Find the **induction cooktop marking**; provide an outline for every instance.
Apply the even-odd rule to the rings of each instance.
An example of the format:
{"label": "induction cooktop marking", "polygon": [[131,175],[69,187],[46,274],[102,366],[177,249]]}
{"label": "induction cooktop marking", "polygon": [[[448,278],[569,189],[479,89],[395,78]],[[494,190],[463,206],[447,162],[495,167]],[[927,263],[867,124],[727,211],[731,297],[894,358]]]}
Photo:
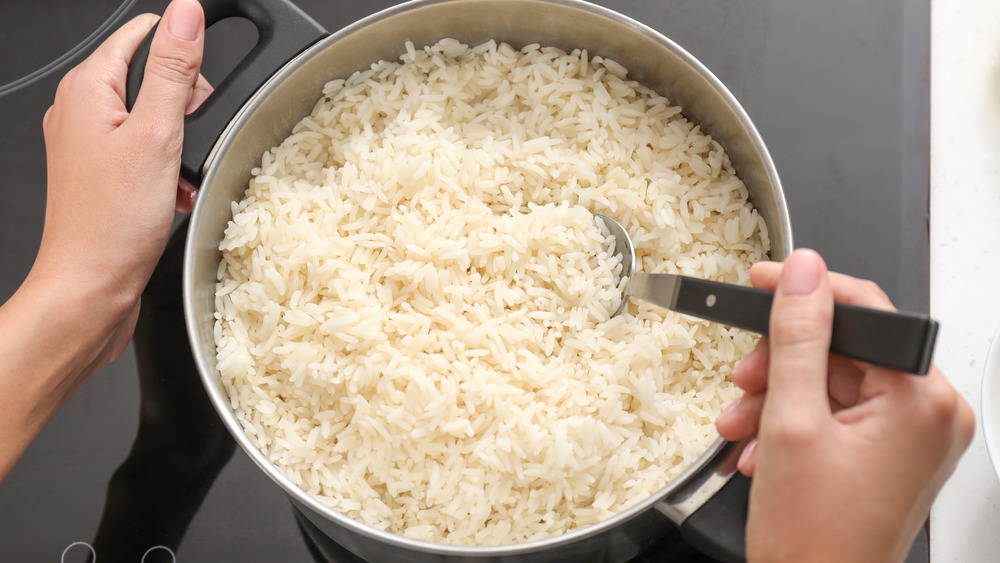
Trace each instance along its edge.
{"label": "induction cooktop marking", "polygon": [[145,563],[146,557],[152,552],[156,550],[164,550],[170,554],[171,560],[174,563],[176,563],[176,557],[174,553],[171,549],[166,546],[160,545],[149,548],[145,553],[144,553],[139,563]]}
{"label": "induction cooktop marking", "polygon": [[109,29],[117,25],[124,15],[133,7],[137,0],[125,0],[105,22],[80,43],[50,63],[16,80],[0,86],[0,98],[30,85],[47,76],[62,67],[80,53],[92,46]]}
{"label": "induction cooktop marking", "polygon": [[97,556],[93,546],[86,542],[78,541],[70,544],[65,548],[61,555],[60,562],[65,563],[65,559],[67,552],[74,547],[80,545],[85,546],[90,552],[92,557],[91,559],[92,563],[97,563]]}

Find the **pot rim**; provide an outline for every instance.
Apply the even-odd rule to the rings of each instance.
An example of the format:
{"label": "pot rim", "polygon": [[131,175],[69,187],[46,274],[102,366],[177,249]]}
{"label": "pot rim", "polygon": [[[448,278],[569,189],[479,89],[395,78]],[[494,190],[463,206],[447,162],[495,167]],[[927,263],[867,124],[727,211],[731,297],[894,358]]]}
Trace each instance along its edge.
{"label": "pot rim", "polygon": [[[452,545],[413,539],[365,524],[327,506],[297,486],[252,443],[235,416],[228,396],[218,383],[218,373],[207,361],[201,349],[197,346],[199,329],[192,306],[193,279],[192,228],[189,232],[184,256],[183,287],[185,321],[198,371],[212,403],[235,440],[257,465],[292,498],[319,515],[351,531],[400,548],[434,555],[468,557],[500,557],[553,548],[606,532],[647,511],[694,480],[703,471],[711,471],[722,477],[722,485],[735,473],[735,468],[716,468],[716,458],[728,443],[719,437],[680,474],[659,490],[607,519],[555,536],[521,543],[486,546]],[[411,0],[374,13],[320,39],[280,68],[248,99],[222,132],[205,161],[203,186],[210,185],[217,171],[216,160],[233,141],[234,133],[247,124],[254,110],[276,87],[305,62],[335,43],[377,22],[426,6],[483,2],[490,3],[497,0]],[[780,203],[778,222],[785,228],[784,238],[791,249],[791,233],[787,209],[775,166],[757,130],[733,94],[706,66],[672,40],[644,24],[613,10],[581,0],[517,0],[523,3],[555,5],[586,12],[612,21],[661,44],[674,53],[710,84],[726,101],[763,157],[765,168]],[[203,214],[202,198],[198,198],[191,216],[191,223],[195,224]],[[663,510],[679,526],[688,514],[679,514],[674,510]]]}

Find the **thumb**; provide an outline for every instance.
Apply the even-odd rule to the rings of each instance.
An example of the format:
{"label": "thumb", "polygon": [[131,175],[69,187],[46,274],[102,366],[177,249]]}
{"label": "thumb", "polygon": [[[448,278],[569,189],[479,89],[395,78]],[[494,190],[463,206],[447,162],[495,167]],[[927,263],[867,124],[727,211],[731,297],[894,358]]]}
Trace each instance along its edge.
{"label": "thumb", "polygon": [[768,339],[770,347],[770,364],[768,376],[768,399],[764,407],[784,419],[804,421],[803,417],[813,417],[829,413],[827,374],[833,312],[833,298],[826,266],[819,254],[810,250],[798,250],[785,260],[773,301]]}
{"label": "thumb", "polygon": [[132,112],[142,121],[167,130],[162,132],[169,135],[176,133],[171,129],[179,129],[192,89],[196,84],[202,59],[204,39],[204,13],[197,0],[173,0],[167,8],[152,41],[141,87]]}

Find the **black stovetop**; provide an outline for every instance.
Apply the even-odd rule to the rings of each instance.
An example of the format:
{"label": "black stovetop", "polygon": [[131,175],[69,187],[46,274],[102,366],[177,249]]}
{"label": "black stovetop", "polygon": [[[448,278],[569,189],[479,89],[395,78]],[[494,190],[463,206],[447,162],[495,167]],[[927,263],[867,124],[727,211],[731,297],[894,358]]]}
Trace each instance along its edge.
{"label": "black stovetop", "polygon": [[[733,91],[759,129],[782,177],[797,245],[819,249],[833,269],[878,281],[901,308],[928,310],[929,6],[928,0],[604,0],[599,2],[659,30],[698,57]],[[179,241],[165,256],[148,290],[134,344],[123,357],[94,376],[53,419],[0,488],[0,561],[84,561],[95,551],[97,561],[281,561],[320,561],[320,552],[284,494],[235,446],[209,405],[192,366],[180,310]],[[5,171],[0,188],[0,300],[9,297],[26,275],[41,237],[45,195],[45,162],[41,123],[60,77],[92,48],[87,36],[107,36],[102,23],[148,11],[162,13],[166,0],[15,0],[5,3],[0,30],[0,165]],[[216,83],[254,41],[248,22],[227,21],[208,33],[205,75]],[[298,0],[298,5],[332,31],[396,2],[389,0]],[[707,561],[668,539],[643,560]],[[39,71],[63,56],[65,63],[49,75]],[[913,561],[926,561],[926,549],[919,549]]]}

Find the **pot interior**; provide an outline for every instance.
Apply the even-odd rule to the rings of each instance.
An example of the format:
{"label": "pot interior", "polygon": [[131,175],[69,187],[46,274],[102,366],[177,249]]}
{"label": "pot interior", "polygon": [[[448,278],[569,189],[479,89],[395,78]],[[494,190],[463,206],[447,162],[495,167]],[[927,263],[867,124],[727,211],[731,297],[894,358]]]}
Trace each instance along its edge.
{"label": "pot interior", "polygon": [[[492,39],[520,47],[534,43],[556,46],[568,51],[579,48],[624,64],[632,78],[659,92],[681,107],[685,115],[723,145],[768,227],[772,259],[783,259],[791,250],[791,231],[779,180],[761,139],[741,107],[719,81],[689,54],[656,32],[611,11],[574,0],[432,0],[404,4],[374,15],[325,38],[280,70],[249,100],[224,133],[207,161],[205,179],[192,217],[185,253],[184,282],[185,316],[196,362],[213,403],[238,442],[269,475],[297,499],[330,518],[332,513],[299,491],[256,450],[232,415],[229,398],[217,377],[214,334],[215,286],[221,254],[218,246],[231,215],[231,202],[242,199],[254,167],[259,165],[262,153],[286,138],[297,121],[309,113],[322,94],[322,86],[331,79],[342,78],[381,59],[395,59],[404,52],[404,42],[411,41],[418,49],[449,36],[472,46]],[[609,520],[552,540],[598,533],[648,509],[684,480],[683,476],[656,495]],[[719,442],[684,475],[691,476],[718,448]],[[422,544],[397,537],[402,544]]]}

